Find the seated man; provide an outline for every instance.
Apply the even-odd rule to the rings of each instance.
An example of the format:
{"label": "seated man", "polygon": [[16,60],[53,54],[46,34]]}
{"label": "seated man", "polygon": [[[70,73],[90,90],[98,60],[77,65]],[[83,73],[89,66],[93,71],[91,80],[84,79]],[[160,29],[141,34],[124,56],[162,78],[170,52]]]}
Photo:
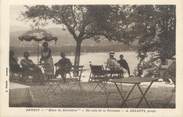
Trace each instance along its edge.
{"label": "seated man", "polygon": [[[33,76],[33,81],[42,81],[43,77],[43,75],[41,69],[37,66],[35,65],[31,59],[29,59],[29,52],[24,52],[24,57],[21,61],[20,64],[21,62],[22,68],[22,74],[23,78],[25,78],[25,76],[29,76],[29,75]],[[22,80],[26,80],[27,79],[22,79]]]}
{"label": "seated man", "polygon": [[58,70],[57,68],[55,75],[56,77],[60,74],[63,79],[64,82],[66,82],[66,73],[69,73],[72,67],[72,63],[71,63],[70,59],[69,59],[65,57],[65,53],[61,52],[60,56],[62,57],[56,64],[55,62],[55,66],[58,66]]}
{"label": "seated man", "polygon": [[126,68],[126,72],[127,70],[129,77],[130,75],[130,70],[128,64],[124,58],[124,57],[121,53],[120,57],[120,61],[119,59],[118,62],[122,68],[123,67],[125,70]]}
{"label": "seated man", "polygon": [[120,66],[120,65],[114,57],[114,52],[110,52],[109,54],[109,58],[107,60],[107,64],[106,68],[110,70],[111,72],[111,74],[121,74],[119,75],[123,74],[123,67]]}

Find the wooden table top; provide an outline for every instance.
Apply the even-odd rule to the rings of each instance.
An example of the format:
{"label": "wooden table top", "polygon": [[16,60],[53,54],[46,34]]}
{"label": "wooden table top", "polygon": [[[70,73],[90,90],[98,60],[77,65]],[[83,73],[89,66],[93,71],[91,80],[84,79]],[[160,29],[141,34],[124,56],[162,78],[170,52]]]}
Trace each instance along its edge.
{"label": "wooden table top", "polygon": [[158,80],[159,78],[143,77],[145,78],[134,77],[132,78],[127,78],[115,79],[111,79],[108,81],[115,83],[123,83],[136,84],[144,82],[150,82]]}

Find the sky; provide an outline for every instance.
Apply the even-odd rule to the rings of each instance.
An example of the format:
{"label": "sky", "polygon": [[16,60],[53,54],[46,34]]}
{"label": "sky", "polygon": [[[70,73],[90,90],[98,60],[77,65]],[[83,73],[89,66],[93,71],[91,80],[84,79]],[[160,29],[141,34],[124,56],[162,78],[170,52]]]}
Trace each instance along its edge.
{"label": "sky", "polygon": [[21,16],[21,12],[24,11],[25,11],[25,10],[24,6],[10,6],[10,25],[13,26],[17,26],[15,25],[21,26],[25,26],[25,22],[23,22],[19,20],[18,20]]}
{"label": "sky", "polygon": [[[24,6],[22,5],[12,5],[14,6],[10,6],[10,26],[11,28],[15,28],[16,29],[18,27],[23,27],[25,29],[30,29],[30,24],[24,21],[20,20],[22,16],[21,17],[21,12],[24,12],[26,10]],[[58,27],[58,25],[50,24],[47,26],[45,27]],[[18,28],[17,30],[19,30]]]}

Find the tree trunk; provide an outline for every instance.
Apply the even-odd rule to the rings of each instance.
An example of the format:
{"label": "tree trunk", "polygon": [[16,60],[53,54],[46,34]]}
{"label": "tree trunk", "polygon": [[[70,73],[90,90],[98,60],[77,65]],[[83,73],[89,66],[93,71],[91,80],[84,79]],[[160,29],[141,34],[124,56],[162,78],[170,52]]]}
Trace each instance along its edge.
{"label": "tree trunk", "polygon": [[162,32],[163,34],[162,40],[161,44],[162,42],[161,47],[160,55],[161,57],[162,65],[166,65],[167,51],[168,51],[167,46],[168,45],[170,44],[167,43],[169,39],[167,38],[169,38],[168,35],[168,24],[167,20],[168,18],[166,14],[166,17],[164,16],[165,17],[163,23],[164,21],[164,31]]}
{"label": "tree trunk", "polygon": [[[81,48],[81,41],[76,41],[76,46],[75,53],[74,66],[79,66],[80,62],[80,58]],[[74,73],[77,77],[78,73],[78,68],[76,67],[74,69],[75,71]]]}
{"label": "tree trunk", "polygon": [[81,47],[81,43],[82,42],[78,41],[76,43],[75,55],[74,66],[78,66],[80,62],[80,55]]}

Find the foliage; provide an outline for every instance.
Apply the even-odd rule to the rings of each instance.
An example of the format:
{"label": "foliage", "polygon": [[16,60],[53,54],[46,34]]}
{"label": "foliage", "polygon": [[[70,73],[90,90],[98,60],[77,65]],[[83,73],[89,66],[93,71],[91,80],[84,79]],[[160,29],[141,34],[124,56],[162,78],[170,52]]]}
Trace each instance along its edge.
{"label": "foliage", "polygon": [[[150,5],[142,6],[144,5],[140,6],[135,6],[133,7],[134,11],[133,16],[132,16],[134,20],[136,27],[135,25],[134,31],[137,35],[135,36],[139,38],[139,51],[149,52],[150,51],[155,51],[159,52],[162,59],[164,59],[169,58],[175,55],[175,31],[176,27],[175,6],[173,5]],[[141,30],[139,30],[140,28],[138,27],[141,27]]]}
{"label": "foliage", "polygon": [[72,35],[76,42],[75,65],[79,65],[81,45],[82,41],[86,39],[93,39],[98,40],[102,36],[110,40],[113,40],[125,43],[131,45],[134,41],[138,41],[138,52],[144,51],[143,52],[155,51],[159,52],[162,58],[167,58],[171,57],[175,55],[175,6],[173,5],[112,5],[55,5],[51,6],[41,5],[37,5],[35,6],[24,6],[28,9],[22,14],[26,19],[30,19],[37,26],[44,25],[51,22],[60,25],[67,28],[65,30],[69,31],[71,35]]}
{"label": "foliage", "polygon": [[126,29],[121,28],[121,24],[120,26],[119,23],[124,24],[126,23],[121,21],[126,18],[125,15],[120,7],[115,5],[114,6],[104,5],[73,5],[67,5],[63,6],[57,5],[49,6],[41,5],[37,5],[35,6],[24,6],[28,9],[23,13],[24,18],[32,20],[33,23],[34,21],[35,26],[38,26],[46,24],[50,22],[63,25],[67,28],[66,30],[70,32],[71,36],[72,35],[76,42],[75,65],[79,65],[80,56],[81,44],[84,39],[93,39],[97,40],[102,36],[103,36],[110,40],[115,40],[124,42],[128,42],[126,38],[121,38],[124,37],[123,31],[124,33]]}

